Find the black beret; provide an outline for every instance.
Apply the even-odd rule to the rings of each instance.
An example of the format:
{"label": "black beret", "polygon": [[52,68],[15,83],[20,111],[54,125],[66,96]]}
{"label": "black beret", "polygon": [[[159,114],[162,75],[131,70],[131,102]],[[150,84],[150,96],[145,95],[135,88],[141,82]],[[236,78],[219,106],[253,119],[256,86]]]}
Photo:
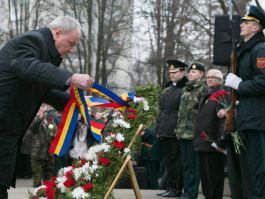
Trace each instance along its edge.
{"label": "black beret", "polygon": [[248,14],[245,15],[242,19],[242,20],[246,20],[255,21],[259,23],[260,23],[260,24],[264,30],[265,28],[265,12],[259,8],[255,6],[250,6],[250,8]]}
{"label": "black beret", "polygon": [[193,63],[189,66],[188,71],[192,69],[197,70],[199,70],[205,72],[205,66],[203,64],[197,63]]}
{"label": "black beret", "polygon": [[181,70],[185,70],[185,67],[188,67],[188,65],[181,61],[177,60],[167,60],[167,64],[169,65],[169,72],[176,72],[181,69]]}

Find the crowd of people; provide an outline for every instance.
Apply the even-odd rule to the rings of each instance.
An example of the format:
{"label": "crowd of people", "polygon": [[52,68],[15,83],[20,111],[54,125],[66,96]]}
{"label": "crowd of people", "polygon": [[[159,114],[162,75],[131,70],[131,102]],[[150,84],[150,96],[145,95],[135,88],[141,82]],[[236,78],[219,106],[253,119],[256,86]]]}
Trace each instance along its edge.
{"label": "crowd of people", "polygon": [[[229,73],[224,81],[224,75],[220,70],[212,69],[205,71],[204,65],[197,63],[187,64],[179,60],[168,60],[170,82],[166,86],[160,95],[158,101],[160,112],[155,127],[146,129],[148,135],[151,131],[154,138],[160,141],[163,155],[162,162],[166,179],[160,174],[159,178],[163,178],[165,182],[164,191],[156,195],[163,197],[172,197],[182,199],[197,199],[199,184],[201,182],[202,192],[206,199],[223,199],[225,163],[227,165],[229,182],[232,199],[265,199],[265,118],[264,114],[265,82],[265,39],[263,31],[265,27],[265,13],[257,7],[251,6],[248,13],[242,19],[240,26],[241,43],[237,46],[237,57],[236,74]],[[235,116],[236,132],[226,132],[226,120],[231,102],[231,88],[235,90],[237,94]],[[155,144],[156,140],[151,141],[150,151]],[[185,68],[188,68],[188,80],[185,76]],[[239,133],[236,142],[233,133]],[[145,142],[144,136],[141,141]],[[239,148],[237,151],[235,146]]]}
{"label": "crowd of people", "polygon": [[[170,81],[160,95],[158,101],[160,113],[153,128],[146,129],[141,138],[145,149],[144,153],[150,158],[145,162],[154,174],[150,183],[153,188],[163,185],[165,191],[157,195],[164,197],[172,197],[184,199],[196,199],[198,195],[198,187],[201,182],[203,195],[208,199],[219,199],[223,198],[224,178],[224,167],[226,161],[228,168],[228,174],[231,193],[233,199],[265,199],[265,108],[264,104],[265,96],[265,38],[262,31],[265,27],[265,13],[255,6],[251,6],[248,14],[243,17],[240,27],[242,40],[237,49],[237,74],[229,73],[224,81],[224,75],[220,70],[212,69],[207,71],[203,64],[196,62],[189,65],[179,60],[171,59],[167,61],[169,71]],[[43,102],[51,105],[58,110],[62,110],[70,98],[69,93],[65,92],[71,84],[85,90],[91,87],[93,80],[89,75],[74,73],[59,67],[64,56],[70,53],[80,40],[81,32],[79,22],[71,17],[64,16],[55,18],[47,27],[25,33],[9,41],[0,51],[0,178],[0,199],[8,199],[7,189],[11,186],[15,187],[15,166],[18,151],[30,155],[33,179],[33,186],[39,186],[43,180],[53,175],[55,170],[55,158],[48,153],[48,147],[56,132],[58,120],[52,112],[48,115],[47,105],[41,106]],[[238,100],[236,107],[236,129],[244,144],[239,153],[235,153],[229,133],[225,132],[225,123],[228,110],[223,103],[219,103],[220,97],[225,97],[224,101],[229,101],[229,97],[225,93],[224,86],[232,88],[237,92]],[[70,152],[74,158],[80,158],[88,146],[86,145],[87,131],[81,119],[79,120],[75,144],[83,148],[73,148]],[[30,152],[19,147],[22,141],[31,147]],[[161,145],[161,154],[152,148],[157,144]],[[188,77],[184,76],[187,68]],[[163,172],[159,171],[162,165]]]}

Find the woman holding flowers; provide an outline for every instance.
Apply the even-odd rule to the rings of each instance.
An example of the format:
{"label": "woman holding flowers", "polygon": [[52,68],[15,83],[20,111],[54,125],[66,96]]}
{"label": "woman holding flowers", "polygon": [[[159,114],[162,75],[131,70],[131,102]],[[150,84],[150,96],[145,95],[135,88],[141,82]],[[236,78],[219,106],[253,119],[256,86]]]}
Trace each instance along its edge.
{"label": "woman holding flowers", "polygon": [[224,168],[225,158],[224,153],[226,152],[222,149],[221,142],[222,138],[224,135],[225,116],[226,112],[225,108],[224,99],[227,94],[223,89],[222,91],[223,76],[222,72],[216,69],[212,69],[207,72],[206,80],[207,88],[205,93],[201,99],[199,103],[196,125],[195,130],[195,139],[194,143],[196,152],[198,150],[199,158],[199,163],[202,191],[206,199],[222,199],[223,195],[224,179]]}
{"label": "woman holding flowers", "polygon": [[180,102],[180,106],[178,114],[178,120],[176,130],[176,135],[180,142],[181,154],[181,158],[183,177],[184,185],[183,187],[184,191],[182,194],[183,198],[193,199],[197,199],[198,194],[199,180],[199,168],[198,153],[194,149],[193,142],[195,135],[195,124],[198,106],[200,99],[204,93],[206,88],[204,78],[205,66],[199,63],[192,63],[188,69],[188,76],[189,80],[184,87]]}

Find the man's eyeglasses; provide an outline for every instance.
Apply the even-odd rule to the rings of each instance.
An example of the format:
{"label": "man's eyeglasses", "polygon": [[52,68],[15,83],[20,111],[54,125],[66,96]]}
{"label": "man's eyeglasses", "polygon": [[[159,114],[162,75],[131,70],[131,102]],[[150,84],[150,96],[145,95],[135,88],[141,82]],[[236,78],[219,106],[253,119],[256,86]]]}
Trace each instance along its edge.
{"label": "man's eyeglasses", "polygon": [[214,79],[221,80],[221,78],[214,76],[209,76],[205,78],[208,79]]}

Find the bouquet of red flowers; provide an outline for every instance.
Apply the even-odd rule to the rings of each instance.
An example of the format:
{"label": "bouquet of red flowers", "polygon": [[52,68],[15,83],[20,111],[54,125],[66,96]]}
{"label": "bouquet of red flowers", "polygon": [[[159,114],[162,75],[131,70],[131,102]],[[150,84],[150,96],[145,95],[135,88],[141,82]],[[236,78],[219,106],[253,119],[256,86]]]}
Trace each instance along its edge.
{"label": "bouquet of red flowers", "polygon": [[210,100],[214,101],[220,105],[221,105],[221,107],[227,110],[229,109],[231,105],[230,104],[228,101],[228,92],[224,90],[221,90],[213,94],[209,97],[209,101]]}
{"label": "bouquet of red flowers", "polygon": [[[209,100],[212,100],[216,102],[221,105],[221,107],[227,111],[231,106],[230,102],[229,104],[228,101],[228,92],[224,90],[221,90],[213,94],[209,97]],[[240,147],[242,146],[244,150],[245,148],[242,141],[240,136],[239,136],[238,132],[235,132],[231,134],[234,146],[235,152],[238,154],[240,154]]]}

